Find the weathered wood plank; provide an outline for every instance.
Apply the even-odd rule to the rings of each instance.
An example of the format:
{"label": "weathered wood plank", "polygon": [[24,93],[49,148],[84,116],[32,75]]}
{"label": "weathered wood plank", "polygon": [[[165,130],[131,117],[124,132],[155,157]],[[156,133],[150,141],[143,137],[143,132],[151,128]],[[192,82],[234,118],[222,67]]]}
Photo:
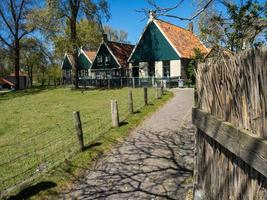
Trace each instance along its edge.
{"label": "weathered wood plank", "polygon": [[84,143],[83,136],[82,125],[80,117],[80,112],[78,111],[74,111],[76,112],[73,112],[74,125],[75,125],[77,136],[80,147],[80,150],[83,151],[84,149]]}
{"label": "weathered wood plank", "polygon": [[111,109],[112,125],[114,127],[119,127],[119,116],[118,105],[116,100],[111,100]]}
{"label": "weathered wood plank", "polygon": [[245,162],[266,177],[267,177],[267,140],[256,136],[244,130],[237,129],[230,123],[220,120],[208,113],[204,112],[199,109],[193,108],[192,119],[194,125],[209,136],[215,140],[220,144],[238,157],[239,157]]}

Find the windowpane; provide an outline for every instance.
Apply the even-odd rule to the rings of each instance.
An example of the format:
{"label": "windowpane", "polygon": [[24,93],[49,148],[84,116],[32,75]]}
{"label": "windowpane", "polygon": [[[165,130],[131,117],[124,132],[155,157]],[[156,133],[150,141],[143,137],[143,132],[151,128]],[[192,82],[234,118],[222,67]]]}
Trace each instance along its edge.
{"label": "windowpane", "polygon": [[110,64],[110,55],[106,55],[105,58],[105,62],[106,64]]}
{"label": "windowpane", "polygon": [[168,59],[167,61],[163,61],[163,76],[166,77],[170,77],[170,62]]}
{"label": "windowpane", "polygon": [[101,55],[99,56],[97,56],[97,62],[98,64],[102,64],[102,60],[103,62],[102,57]]}

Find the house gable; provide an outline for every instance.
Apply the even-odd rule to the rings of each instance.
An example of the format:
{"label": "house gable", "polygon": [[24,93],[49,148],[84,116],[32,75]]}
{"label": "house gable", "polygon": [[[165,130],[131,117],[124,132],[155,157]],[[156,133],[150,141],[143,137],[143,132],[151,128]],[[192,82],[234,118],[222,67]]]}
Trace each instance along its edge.
{"label": "house gable", "polygon": [[177,53],[158,28],[153,21],[148,24],[148,25],[134,51],[131,56],[130,60],[128,61],[133,62],[146,62],[153,61],[172,60],[176,60],[180,59],[179,55]]}
{"label": "house gable", "polygon": [[[86,70],[90,69],[92,63],[91,62],[84,53],[85,52],[81,52],[78,57],[78,69],[81,70]],[[73,57],[70,55],[68,55],[66,54],[63,61],[62,68],[64,70],[70,70],[72,69],[72,65]]]}
{"label": "house gable", "polygon": [[[95,70],[100,69],[109,69],[120,68],[119,64],[117,62],[113,56],[110,52],[106,45],[103,43],[102,43],[98,51],[95,59],[92,65],[91,69]],[[110,59],[109,64],[106,63],[105,60],[108,55]],[[102,62],[100,65],[98,62],[98,58],[101,57],[102,57]]]}
{"label": "house gable", "polygon": [[79,56],[79,70],[86,70],[90,69],[91,65],[91,63],[84,53],[82,52]]}
{"label": "house gable", "polygon": [[67,55],[65,55],[62,66],[63,71],[64,70],[71,70],[72,69],[72,65]]}

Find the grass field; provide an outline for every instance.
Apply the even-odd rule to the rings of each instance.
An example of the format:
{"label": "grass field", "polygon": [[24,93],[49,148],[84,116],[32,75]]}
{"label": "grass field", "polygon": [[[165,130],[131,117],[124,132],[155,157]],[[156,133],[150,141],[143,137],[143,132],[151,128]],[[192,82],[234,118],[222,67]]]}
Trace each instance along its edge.
{"label": "grass field", "polygon": [[[1,154],[0,165],[0,191],[20,183],[29,178],[37,176],[43,171],[47,171],[61,163],[65,160],[70,158],[78,152],[78,144],[73,123],[72,114],[73,111],[80,111],[84,135],[84,139],[87,146],[93,143],[99,138],[109,132],[111,128],[110,103],[110,99],[116,99],[119,105],[120,121],[126,120],[129,115],[127,102],[128,98],[128,89],[101,90],[74,91],[67,88],[39,88],[7,94],[0,96],[0,150]],[[144,106],[143,97],[143,89],[133,89],[133,95],[135,112]],[[148,90],[149,101],[154,104],[155,91],[151,89]],[[135,115],[136,119],[132,122],[137,122],[138,114]],[[143,117],[145,113],[139,116]]]}

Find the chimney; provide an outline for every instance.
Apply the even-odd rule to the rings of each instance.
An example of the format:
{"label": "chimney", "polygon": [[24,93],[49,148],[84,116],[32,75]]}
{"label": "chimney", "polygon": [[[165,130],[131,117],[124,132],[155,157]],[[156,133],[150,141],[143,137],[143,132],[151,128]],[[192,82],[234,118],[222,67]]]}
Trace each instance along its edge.
{"label": "chimney", "polygon": [[193,33],[194,33],[193,26],[193,22],[190,22],[188,25],[188,30]]}
{"label": "chimney", "polygon": [[108,42],[108,35],[105,33],[103,33],[103,42],[106,42],[104,43]]}

